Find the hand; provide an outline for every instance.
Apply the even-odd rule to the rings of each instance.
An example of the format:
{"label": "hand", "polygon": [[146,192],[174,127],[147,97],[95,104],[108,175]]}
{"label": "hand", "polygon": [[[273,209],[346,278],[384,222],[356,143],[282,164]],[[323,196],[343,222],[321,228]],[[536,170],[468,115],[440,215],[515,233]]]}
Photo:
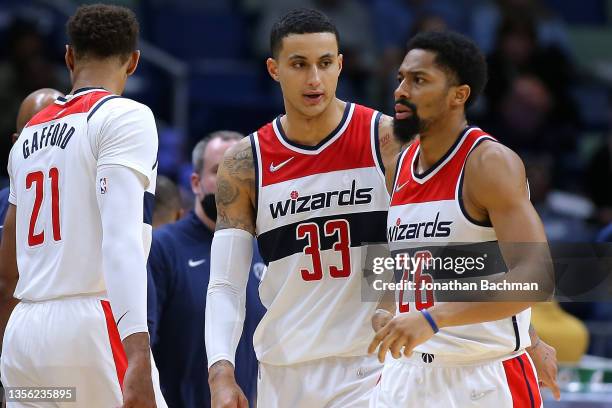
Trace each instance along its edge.
{"label": "hand", "polygon": [[412,353],[414,347],[425,342],[433,336],[434,332],[422,313],[410,313],[397,316],[392,319],[381,329],[376,334],[368,348],[368,353],[374,353],[378,347],[378,359],[383,364],[387,351],[391,351],[392,356],[397,359],[401,357],[401,351],[404,347],[404,356],[409,357]]}
{"label": "hand", "polygon": [[152,383],[151,374],[151,364],[149,354],[145,356],[133,358],[129,361],[123,384],[123,403],[122,408],[156,408],[155,396]]}
{"label": "hand", "polygon": [[560,389],[557,383],[557,365],[556,350],[551,346],[547,344],[538,338],[536,342],[533,346],[526,348],[535,366],[539,381],[540,386],[550,388],[556,400],[560,400]]}
{"label": "hand", "polygon": [[233,366],[227,361],[223,360],[212,365],[209,371],[209,383],[211,394],[211,408],[248,408],[248,402],[243,392],[236,382],[234,375]]}
{"label": "hand", "polygon": [[377,309],[372,317],[371,322],[373,328],[376,333],[385,326],[394,316],[391,312],[385,309]]}
{"label": "hand", "polygon": [[123,395],[123,403],[122,408],[155,408],[156,404],[151,375],[151,354],[148,333],[144,332],[139,332],[127,336],[122,342],[128,361],[128,367],[125,374],[122,391]]}

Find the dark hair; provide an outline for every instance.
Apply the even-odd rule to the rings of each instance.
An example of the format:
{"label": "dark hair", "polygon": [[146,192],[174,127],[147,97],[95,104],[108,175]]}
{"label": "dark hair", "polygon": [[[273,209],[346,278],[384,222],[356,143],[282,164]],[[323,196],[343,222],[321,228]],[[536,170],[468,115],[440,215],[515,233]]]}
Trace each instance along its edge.
{"label": "dark hair", "polygon": [[127,59],[130,53],[136,50],[139,31],[139,24],[134,13],[130,9],[120,6],[100,4],[80,6],[67,22],[67,35],[77,57],[91,56],[101,58],[117,56]]}
{"label": "dark hair", "polygon": [[282,17],[273,25],[270,36],[270,46],[273,57],[277,57],[282,45],[282,39],[292,34],[327,33],[334,34],[338,43],[340,42],[340,37],[336,27],[325,14],[313,9],[300,8],[291,11]]}
{"label": "dark hair", "polygon": [[161,216],[165,216],[173,212],[179,211],[182,206],[180,192],[176,184],[170,179],[162,175],[159,175],[156,180],[155,199],[155,205],[154,214],[157,214]]}
{"label": "dark hair", "polygon": [[441,32],[422,32],[413,37],[408,43],[407,52],[413,49],[422,49],[436,53],[435,63],[441,68],[451,74],[460,86],[464,84],[469,85],[471,92],[469,97],[466,102],[466,106],[470,106],[482,92],[487,81],[487,65],[485,57],[476,44],[468,38],[460,34],[448,31]]}

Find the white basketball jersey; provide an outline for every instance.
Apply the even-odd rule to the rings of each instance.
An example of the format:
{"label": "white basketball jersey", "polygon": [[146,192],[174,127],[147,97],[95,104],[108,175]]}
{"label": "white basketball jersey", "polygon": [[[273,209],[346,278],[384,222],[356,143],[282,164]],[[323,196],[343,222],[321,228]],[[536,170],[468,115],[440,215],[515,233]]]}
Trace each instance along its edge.
{"label": "white basketball jersey", "polygon": [[[16,243],[19,278],[15,293],[15,298],[36,301],[76,295],[102,294],[106,291],[102,268],[102,227],[96,196],[98,189],[102,194],[107,187],[105,179],[96,180],[98,166],[117,165],[128,167],[144,175],[148,181],[147,191],[144,198],[143,222],[151,223],[156,177],[157,134],[153,116],[149,108],[132,100],[111,94],[102,88],[83,88],[65,98],[61,97],[30,120],[20,135],[9,156],[10,192],[9,201],[16,206]],[[145,242],[145,251],[149,248],[151,242]]]}
{"label": "white basketball jersey", "polygon": [[260,287],[260,297],[267,310],[254,335],[254,345],[259,360],[268,364],[286,365],[333,356],[361,356],[367,354],[367,346],[373,335],[370,319],[377,305],[375,301],[362,299],[362,259],[368,243],[385,242],[385,224],[389,198],[386,188],[378,145],[378,125],[380,113],[356,104],[347,103],[342,121],[336,129],[316,146],[304,146],[293,143],[284,134],[279,117],[250,136],[256,165],[257,185],[257,205],[256,232],[260,252],[267,265]]}
{"label": "white basketball jersey", "polygon": [[[479,266],[478,262],[487,262],[477,258],[485,246],[492,252],[484,257],[494,254],[503,262],[495,264],[495,273],[506,273],[506,267],[500,254],[495,232],[491,224],[479,222],[470,218],[463,206],[462,199],[463,169],[469,154],[483,140],[496,140],[478,128],[466,128],[455,143],[443,157],[423,174],[416,174],[416,163],[420,147],[418,139],[402,153],[398,165],[387,223],[387,232],[391,253],[408,252],[413,256],[430,257],[435,256],[441,262],[449,262],[445,254],[461,254],[474,255],[469,272],[454,265],[447,274],[441,273],[435,280],[439,282],[467,278],[477,278],[479,271],[487,270]],[[508,355],[523,349],[530,344],[528,332],[530,320],[530,308],[512,317],[491,322],[443,328],[429,340],[415,348],[417,352],[442,355],[451,360],[481,360]],[[403,313],[414,313],[435,303],[432,292],[400,290],[398,294],[398,312]],[[417,289],[422,289],[421,283],[413,280]],[[485,273],[492,272],[493,268],[489,268]]]}

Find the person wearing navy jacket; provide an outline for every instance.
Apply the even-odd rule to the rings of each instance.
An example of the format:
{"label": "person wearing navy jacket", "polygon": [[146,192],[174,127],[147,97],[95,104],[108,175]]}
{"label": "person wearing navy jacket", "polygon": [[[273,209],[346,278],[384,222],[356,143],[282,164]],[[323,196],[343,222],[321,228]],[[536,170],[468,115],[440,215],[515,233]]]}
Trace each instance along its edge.
{"label": "person wearing navy jacket", "polygon": [[[239,132],[217,131],[206,137],[195,146],[192,156],[194,170],[190,179],[195,198],[194,209],[178,222],[165,225],[154,231],[148,267],[155,285],[156,298],[150,300],[151,305],[149,320],[152,349],[159,371],[162,391],[169,407],[210,407],[210,393],[207,379],[208,375],[204,333],[206,292],[209,280],[210,250],[215,227],[216,213],[215,198],[217,169],[225,151],[243,137]],[[258,365],[252,342],[253,334],[265,310],[259,299],[258,288],[260,279],[265,267],[256,249],[248,282],[245,325],[236,355],[236,372],[237,382],[251,401],[255,401],[257,371]]]}

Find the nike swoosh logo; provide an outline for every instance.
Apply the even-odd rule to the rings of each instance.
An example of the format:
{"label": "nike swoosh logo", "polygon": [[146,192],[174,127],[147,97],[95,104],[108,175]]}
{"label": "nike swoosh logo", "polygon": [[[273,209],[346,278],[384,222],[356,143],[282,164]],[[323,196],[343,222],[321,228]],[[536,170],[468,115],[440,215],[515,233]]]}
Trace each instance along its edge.
{"label": "nike swoosh logo", "polygon": [[270,172],[275,172],[284,166],[291,161],[295,157],[290,157],[290,158],[279,164],[275,166],[272,162],[270,165]]}
{"label": "nike swoosh logo", "polygon": [[474,390],[473,389],[470,396],[471,400],[475,401],[481,399],[491,392],[495,391],[495,389],[489,389],[481,392],[477,392]]}
{"label": "nike swoosh logo", "polygon": [[406,182],[396,187],[395,191],[397,192],[401,190],[401,189],[409,183],[409,181],[406,181]]}
{"label": "nike swoosh logo", "polygon": [[120,317],[116,323],[117,327],[118,326],[120,322],[123,318],[129,311],[129,310],[127,311]]}
{"label": "nike swoosh logo", "polygon": [[194,261],[195,260],[189,259],[188,261],[188,265],[191,267],[196,267],[205,263],[206,259],[202,259]]}

